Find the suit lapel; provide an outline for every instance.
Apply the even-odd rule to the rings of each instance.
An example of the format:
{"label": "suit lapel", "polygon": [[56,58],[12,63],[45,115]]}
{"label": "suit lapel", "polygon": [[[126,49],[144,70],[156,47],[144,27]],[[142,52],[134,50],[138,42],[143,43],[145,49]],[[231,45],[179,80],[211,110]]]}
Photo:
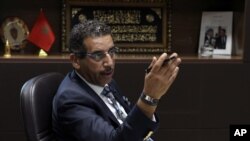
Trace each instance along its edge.
{"label": "suit lapel", "polygon": [[107,106],[104,102],[92,88],[88,85],[74,72],[72,73],[73,75],[72,74],[73,78],[74,79],[75,79],[86,92],[87,90],[87,94],[95,100],[98,106],[103,112],[104,113],[106,114],[102,116],[107,116],[110,120],[114,122],[118,125],[119,125],[119,123],[115,116],[114,115]]}

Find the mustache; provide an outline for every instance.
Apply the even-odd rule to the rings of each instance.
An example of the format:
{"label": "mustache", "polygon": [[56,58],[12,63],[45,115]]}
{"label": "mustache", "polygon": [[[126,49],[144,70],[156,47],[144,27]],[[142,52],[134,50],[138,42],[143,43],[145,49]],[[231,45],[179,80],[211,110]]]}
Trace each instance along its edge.
{"label": "mustache", "polygon": [[105,68],[102,72],[101,70],[101,74],[105,74],[110,73],[114,71],[114,68],[112,67],[105,67]]}

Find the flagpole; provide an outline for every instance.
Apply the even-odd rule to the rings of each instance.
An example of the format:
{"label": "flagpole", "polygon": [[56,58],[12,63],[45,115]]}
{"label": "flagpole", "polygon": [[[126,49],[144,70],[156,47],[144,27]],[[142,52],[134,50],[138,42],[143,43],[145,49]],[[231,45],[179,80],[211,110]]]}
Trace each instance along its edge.
{"label": "flagpole", "polygon": [[[47,57],[49,55],[42,49],[40,49],[39,54],[38,56],[41,57]],[[40,12],[43,12],[43,8],[40,8]]]}

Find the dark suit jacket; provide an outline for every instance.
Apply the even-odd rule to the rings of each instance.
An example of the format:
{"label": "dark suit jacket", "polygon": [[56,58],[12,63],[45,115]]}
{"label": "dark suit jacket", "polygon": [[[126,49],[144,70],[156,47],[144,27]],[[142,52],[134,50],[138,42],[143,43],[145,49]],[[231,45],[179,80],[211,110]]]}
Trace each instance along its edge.
{"label": "dark suit jacket", "polygon": [[53,111],[52,115],[53,123],[53,131],[55,132],[56,138],[60,141],[142,141],[145,136],[151,131],[155,131],[159,124],[157,116],[156,118],[157,122],[154,122],[143,114],[137,106],[130,108],[120,94],[119,90],[115,82],[113,81],[109,84],[112,88],[116,89],[115,96],[120,103],[125,109],[128,114],[127,118],[121,126],[115,117],[100,97],[82,80],[78,77],[74,71],[71,71],[65,78],[62,82],[59,88],[57,93],[54,98],[53,105]]}
{"label": "dark suit jacket", "polygon": [[[225,37],[218,37],[216,40],[216,43],[215,48],[218,49],[226,49],[226,44],[227,36],[223,36]],[[224,40],[222,39],[224,38]]]}

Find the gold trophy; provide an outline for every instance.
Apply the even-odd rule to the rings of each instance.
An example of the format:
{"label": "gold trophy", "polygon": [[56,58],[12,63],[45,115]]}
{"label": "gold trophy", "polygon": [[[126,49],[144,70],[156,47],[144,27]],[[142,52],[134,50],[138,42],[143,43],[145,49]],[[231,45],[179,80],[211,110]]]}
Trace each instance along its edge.
{"label": "gold trophy", "polygon": [[5,50],[4,57],[8,58],[11,57],[11,49],[9,43],[9,41],[7,39],[5,45]]}

